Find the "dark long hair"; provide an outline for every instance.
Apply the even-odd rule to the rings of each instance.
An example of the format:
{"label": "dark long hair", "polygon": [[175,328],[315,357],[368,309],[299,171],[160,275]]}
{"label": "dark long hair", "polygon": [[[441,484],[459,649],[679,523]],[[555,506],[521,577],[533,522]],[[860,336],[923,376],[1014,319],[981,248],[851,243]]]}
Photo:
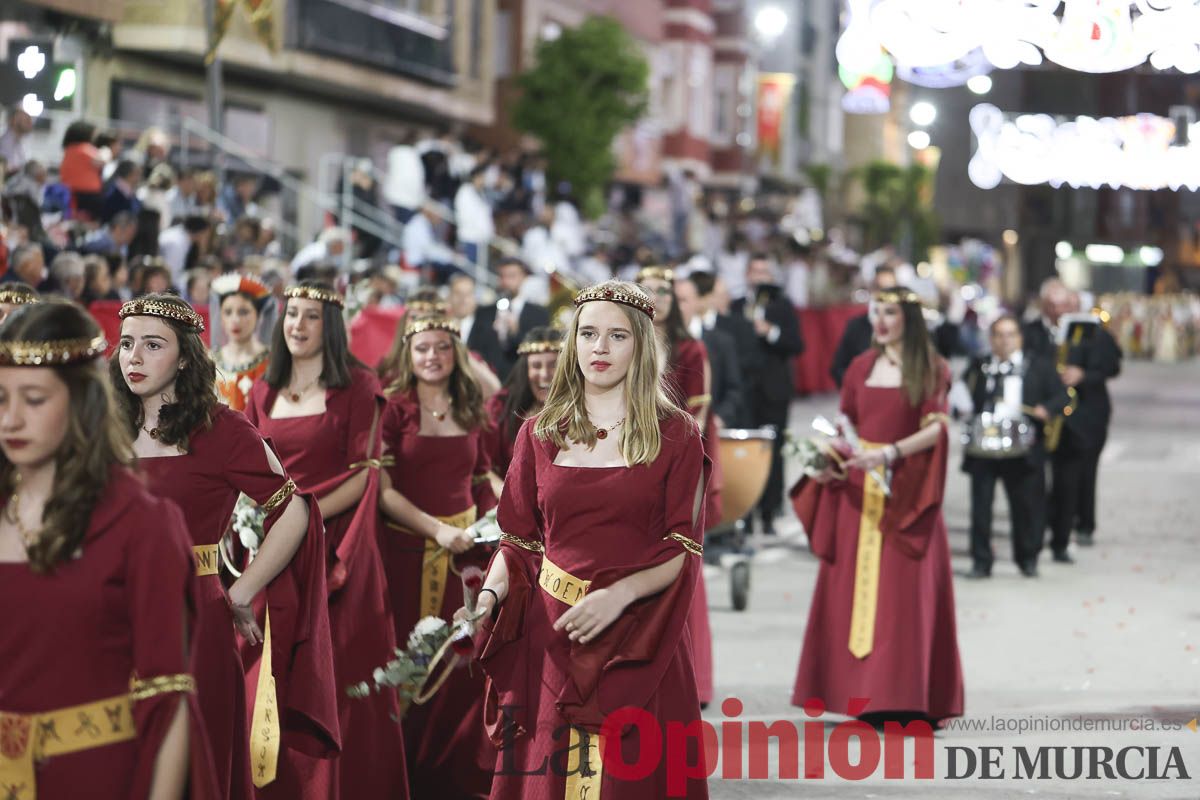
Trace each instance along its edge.
{"label": "dark long hair", "polygon": [[[367,368],[350,351],[345,323],[340,308],[333,303],[322,303],[322,370],[319,382],[326,389],[350,386],[352,368]],[[289,298],[275,326],[272,336],[268,368],[264,379],[269,386],[277,391],[287,386],[291,379],[292,359],[283,330],[286,317],[287,305],[293,301]],[[299,287],[316,288],[328,291],[333,290],[328,284],[318,281],[301,281]]]}
{"label": "dark long hair", "polygon": [[[504,406],[502,433],[510,441],[514,441],[521,425],[536,402],[533,390],[528,377],[528,368],[529,354],[519,356],[510,372],[504,385],[507,395]],[[522,344],[562,344],[564,333],[561,329],[548,326],[538,326],[530,330],[522,340]]]}
{"label": "dark long hair", "polygon": [[[899,303],[905,325],[901,342],[902,374],[902,387],[911,405],[916,408],[937,389],[938,379],[944,367],[944,363],[934,347],[926,326],[921,305],[917,303]],[[898,286],[896,291],[904,293],[904,289]],[[877,349],[883,349],[876,343]]]}
{"label": "dark long hair", "polygon": [[[190,436],[202,427],[209,428],[218,402],[215,392],[216,369],[211,356],[197,332],[180,322],[162,317],[157,317],[175,333],[180,349],[180,358],[186,365],[176,374],[175,389],[175,402],[166,404],[160,408],[157,429],[157,441],[187,450]],[[109,359],[109,371],[121,415],[134,438],[145,422],[143,401],[130,390],[124,379],[119,361],[120,346]],[[177,296],[169,294],[149,294],[142,299],[191,309],[189,305]]]}
{"label": "dark long hair", "polygon": [[[56,468],[53,485],[44,509],[42,535],[28,550],[29,564],[36,573],[48,573],[59,563],[69,560],[78,549],[86,535],[92,512],[107,486],[112,466],[132,464],[133,458],[132,441],[117,410],[109,380],[97,360],[50,367],[67,386],[70,398],[66,433],[54,457]],[[51,341],[67,339],[91,339],[102,334],[98,325],[81,307],[64,301],[50,300],[40,304],[24,306],[14,311],[0,328],[0,341]],[[10,495],[14,487],[14,467],[0,451],[0,483]]]}

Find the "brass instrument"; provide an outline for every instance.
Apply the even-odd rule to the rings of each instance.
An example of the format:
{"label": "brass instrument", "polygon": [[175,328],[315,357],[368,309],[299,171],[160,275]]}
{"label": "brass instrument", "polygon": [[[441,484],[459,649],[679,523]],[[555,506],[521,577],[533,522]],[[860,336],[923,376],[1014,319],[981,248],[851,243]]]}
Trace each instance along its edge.
{"label": "brass instrument", "polygon": [[[1092,324],[1099,324],[1101,320],[1091,315],[1086,315],[1086,319],[1079,319],[1077,315],[1070,315],[1077,318],[1070,321],[1064,318],[1060,323],[1064,329],[1069,329],[1071,334],[1063,336],[1063,341],[1059,342],[1056,357],[1056,368],[1060,375],[1065,372],[1071,351],[1081,343],[1087,329],[1083,323]],[[1078,394],[1075,387],[1067,387],[1069,402],[1061,414],[1050,419],[1044,426],[1045,446],[1047,452],[1052,453],[1056,451],[1061,440],[1065,418],[1073,414],[1078,406]]]}

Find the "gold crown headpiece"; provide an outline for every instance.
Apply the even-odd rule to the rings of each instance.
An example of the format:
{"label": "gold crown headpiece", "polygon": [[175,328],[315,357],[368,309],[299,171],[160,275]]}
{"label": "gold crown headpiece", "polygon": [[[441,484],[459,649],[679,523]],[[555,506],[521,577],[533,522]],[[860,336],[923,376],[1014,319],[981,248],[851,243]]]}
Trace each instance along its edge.
{"label": "gold crown headpiece", "polygon": [[101,334],[93,338],[82,338],[42,341],[0,341],[0,364],[11,366],[61,366],[94,359],[101,356],[106,352],[108,345],[105,336]]}
{"label": "gold crown headpiece", "polygon": [[417,315],[427,315],[431,314],[444,315],[448,312],[448,305],[445,301],[437,300],[413,300],[405,304],[405,312]]}
{"label": "gold crown headpiece", "polygon": [[675,277],[674,272],[671,268],[660,266],[647,266],[640,269],[637,275],[636,282],[641,283],[647,279],[653,279],[662,280],[668,282],[673,282]]}
{"label": "gold crown headpiece", "polygon": [[459,324],[455,320],[445,317],[429,317],[416,320],[409,324],[405,329],[404,338],[407,341],[417,334],[433,330],[445,331],[455,336],[461,336]]}
{"label": "gold crown headpiece", "polygon": [[156,300],[135,299],[127,302],[122,305],[118,313],[119,319],[123,320],[130,316],[155,316],[180,322],[192,328],[197,334],[205,331],[205,324],[203,319],[193,308],[178,303]]}
{"label": "gold crown headpiece", "polygon": [[16,289],[8,286],[0,289],[0,303],[15,305],[24,305],[40,303],[42,299],[35,289],[28,288]]}
{"label": "gold crown headpiece", "polygon": [[886,303],[909,304],[922,305],[923,301],[919,295],[912,291],[907,289],[886,289],[875,292],[871,299],[876,302]]}
{"label": "gold crown headpiece", "polygon": [[584,303],[596,301],[605,301],[623,304],[641,311],[653,320],[655,315],[655,310],[653,301],[647,293],[640,287],[620,282],[609,281],[588,288],[580,292],[574,300],[574,305],[578,308]]}
{"label": "gold crown headpiece", "polygon": [[285,298],[295,298],[312,300],[334,305],[340,308],[344,307],[345,302],[342,295],[332,290],[318,287],[300,286],[290,286],[284,291]]}
{"label": "gold crown headpiece", "polygon": [[524,342],[518,346],[517,352],[518,356],[548,353],[560,353],[562,348],[562,341],[531,341],[529,342]]}

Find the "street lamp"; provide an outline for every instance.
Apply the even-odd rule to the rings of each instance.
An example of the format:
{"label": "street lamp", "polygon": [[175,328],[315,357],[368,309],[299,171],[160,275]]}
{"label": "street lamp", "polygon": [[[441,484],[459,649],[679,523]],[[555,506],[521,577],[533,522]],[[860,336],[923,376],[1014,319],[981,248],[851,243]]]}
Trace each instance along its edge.
{"label": "street lamp", "polygon": [[937,114],[937,108],[932,104],[925,101],[920,101],[912,105],[910,112],[910,118],[913,123],[921,127],[926,127],[932,124],[936,118]]}
{"label": "street lamp", "polygon": [[909,146],[916,150],[923,150],[929,147],[931,142],[931,138],[928,132],[921,130],[917,130],[909,133],[907,139]]}
{"label": "street lamp", "polygon": [[777,6],[769,5],[759,9],[754,18],[754,27],[761,38],[768,41],[776,39],[786,29],[788,22],[788,17],[785,11]]}

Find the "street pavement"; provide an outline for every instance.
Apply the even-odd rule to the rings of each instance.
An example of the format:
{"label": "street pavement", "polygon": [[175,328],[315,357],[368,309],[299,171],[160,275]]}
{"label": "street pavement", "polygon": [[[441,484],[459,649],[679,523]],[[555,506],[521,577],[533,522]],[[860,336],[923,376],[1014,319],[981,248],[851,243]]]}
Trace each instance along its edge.
{"label": "street pavement", "polygon": [[[997,488],[994,543],[997,559],[991,580],[967,581],[969,495],[955,434],[946,495],[945,513],[953,559],[959,640],[966,685],[966,729],[944,730],[936,734],[934,780],[915,780],[910,741],[905,780],[884,779],[882,765],[867,779],[849,782],[834,775],[827,761],[824,779],[778,780],[778,762],[772,745],[768,779],[722,779],[720,770],[708,781],[712,798],[1029,798],[1200,798],[1200,734],[1185,726],[1200,713],[1200,594],[1196,572],[1200,557],[1200,359],[1182,364],[1125,363],[1123,375],[1110,383],[1116,413],[1101,467],[1096,545],[1090,548],[1072,547],[1076,565],[1055,565],[1045,552],[1037,579],[1022,578],[1012,563],[1005,495]],[[817,568],[794,518],[777,543],[759,548],[753,559],[750,604],[743,613],[731,609],[727,574],[715,567],[705,569],[714,637],[716,698],[704,717],[716,725],[728,721],[719,708],[724,697],[737,697],[744,706],[740,722],[787,720],[799,727],[809,719],[789,702]],[[1014,777],[1018,746],[1033,750],[1041,746],[1158,748],[1158,770],[1161,775],[1175,746],[1190,780],[1172,767],[1167,780],[1080,779]],[[972,778],[948,779],[948,747],[970,748],[977,757],[984,746],[994,747],[1005,778],[980,780],[978,763]],[[836,412],[836,397],[799,400],[792,410],[792,428],[803,430],[815,414]],[[1127,775],[1148,768],[1150,754],[1128,750]],[[825,717],[826,740],[845,717]],[[1144,725],[1147,719],[1157,730],[1113,730],[1119,726]],[[1015,732],[1023,720],[1039,732]],[[1075,751],[1067,749],[1066,769],[1071,770]],[[960,773],[966,754],[956,751]]]}

